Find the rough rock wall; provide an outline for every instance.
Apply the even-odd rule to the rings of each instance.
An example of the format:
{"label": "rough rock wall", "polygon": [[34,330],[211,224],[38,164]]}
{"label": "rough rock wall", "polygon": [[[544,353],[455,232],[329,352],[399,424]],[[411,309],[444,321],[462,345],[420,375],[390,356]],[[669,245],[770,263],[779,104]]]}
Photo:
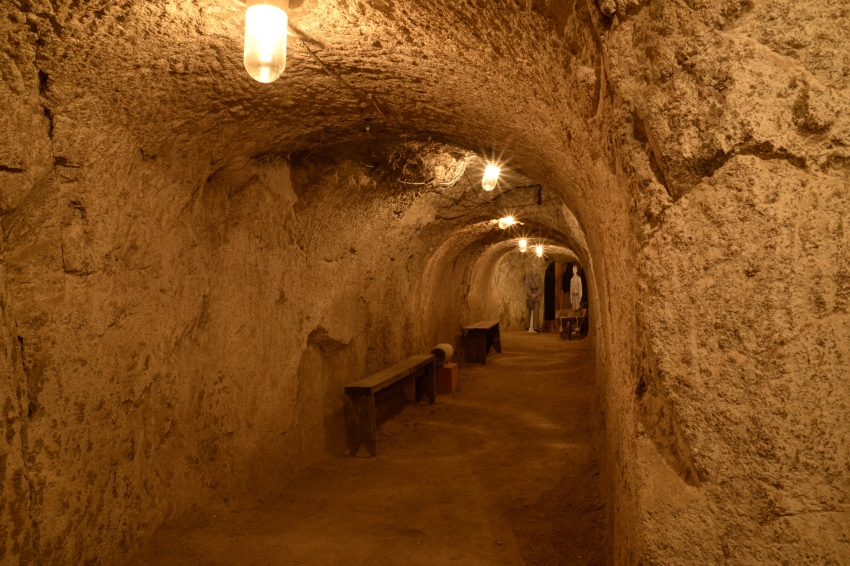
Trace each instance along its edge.
{"label": "rough rock wall", "polygon": [[24,448],[31,440],[27,426],[30,410],[26,361],[21,356],[24,347],[15,328],[14,301],[7,279],[6,246],[5,237],[10,225],[9,215],[24,201],[38,196],[41,189],[53,179],[52,150],[49,137],[49,121],[39,98],[40,84],[31,30],[26,25],[15,25],[20,13],[16,6],[3,2],[0,7],[0,137],[0,209],[4,218],[2,224],[4,256],[0,270],[0,336],[2,340],[2,355],[0,359],[0,402],[3,408],[3,438],[0,442],[0,564],[33,563],[38,542],[38,530],[33,526],[32,501],[37,496],[32,484],[34,478]]}
{"label": "rough rock wall", "polygon": [[[800,563],[845,563],[850,556],[850,510],[848,506],[850,374],[846,371],[850,349],[850,242],[845,225],[850,203],[850,186],[840,180],[806,174],[784,160],[766,161],[753,156],[737,156],[667,211],[663,227],[647,246],[644,317],[654,371],[639,386],[638,399],[643,402],[644,450],[649,452],[665,416],[652,405],[651,397],[661,395],[676,414],[678,431],[689,449],[685,452],[657,444],[663,457],[676,467],[680,478],[646,475],[647,556],[659,564],[680,561],[762,564],[791,560]],[[647,455],[649,471],[660,471]],[[682,297],[672,304],[668,297]]]}
{"label": "rough rock wall", "polygon": [[644,562],[654,564],[709,563],[750,564],[793,562],[812,564],[846,563],[850,558],[850,528],[847,400],[848,315],[846,306],[849,251],[844,227],[848,210],[848,181],[850,44],[844,31],[850,26],[850,8],[843,2],[730,1],[697,2],[599,3],[612,19],[605,20],[611,118],[616,122],[613,163],[635,194],[634,222],[641,241],[639,323],[634,390],[639,409],[638,465]]}
{"label": "rough rock wall", "polygon": [[529,268],[529,262],[526,254],[516,252],[505,255],[499,264],[495,280],[495,284],[498,289],[500,302],[500,316],[501,328],[508,330],[520,330],[526,327],[526,315],[524,281]]}
{"label": "rough rock wall", "polygon": [[2,284],[2,323],[0,333],[2,337],[3,355],[0,365],[0,399],[3,409],[3,438],[0,442],[0,560],[14,560],[19,557],[22,562],[31,562],[34,558],[37,531],[33,529],[30,503],[32,495],[30,483],[31,478],[24,455],[23,446],[27,441],[25,437],[28,401],[25,369],[22,364],[20,349],[10,311],[10,296],[4,267],[0,272]]}

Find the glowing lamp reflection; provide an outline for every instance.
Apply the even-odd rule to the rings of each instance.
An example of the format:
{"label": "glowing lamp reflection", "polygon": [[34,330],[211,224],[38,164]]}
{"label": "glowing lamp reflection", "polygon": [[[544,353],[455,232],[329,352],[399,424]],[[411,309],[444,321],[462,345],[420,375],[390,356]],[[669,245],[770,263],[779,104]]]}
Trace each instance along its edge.
{"label": "glowing lamp reflection", "polygon": [[498,224],[499,228],[503,230],[512,225],[516,224],[516,220],[511,216],[507,216],[499,219]]}
{"label": "glowing lamp reflection", "polygon": [[537,257],[542,258],[543,256],[543,252],[544,250],[542,245],[537,245],[535,249],[535,250]]}
{"label": "glowing lamp reflection", "polygon": [[518,243],[518,245],[520,252],[525,253],[527,250],[527,240],[525,239],[520,239]]}
{"label": "glowing lamp reflection", "polygon": [[484,175],[482,180],[482,184],[483,188],[487,191],[492,191],[496,186],[500,173],[500,167],[493,164],[488,164],[485,169]]}
{"label": "glowing lamp reflection", "polygon": [[269,83],[278,79],[285,69],[286,61],[286,46],[288,17],[283,8],[265,3],[250,3],[246,11],[244,45],[244,67],[251,77],[262,83]]}

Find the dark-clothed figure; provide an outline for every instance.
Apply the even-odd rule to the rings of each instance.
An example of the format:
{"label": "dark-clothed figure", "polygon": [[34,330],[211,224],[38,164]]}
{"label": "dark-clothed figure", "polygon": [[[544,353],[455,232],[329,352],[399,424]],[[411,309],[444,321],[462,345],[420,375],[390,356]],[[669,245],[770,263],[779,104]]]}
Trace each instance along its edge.
{"label": "dark-clothed figure", "polygon": [[540,305],[540,301],[543,290],[543,282],[541,277],[538,272],[538,266],[536,263],[531,266],[531,272],[525,277],[525,285],[527,312],[526,325],[528,332],[535,332],[539,331],[539,322],[538,324]]}

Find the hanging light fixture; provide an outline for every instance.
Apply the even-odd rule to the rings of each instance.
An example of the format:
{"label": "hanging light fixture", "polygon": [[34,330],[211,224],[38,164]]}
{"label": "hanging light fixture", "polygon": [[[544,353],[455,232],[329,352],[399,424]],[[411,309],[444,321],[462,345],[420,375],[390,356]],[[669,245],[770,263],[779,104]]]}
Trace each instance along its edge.
{"label": "hanging light fixture", "polygon": [[288,0],[248,0],[245,21],[244,52],[244,67],[251,77],[262,83],[270,83],[278,79],[285,69],[286,61],[286,45],[288,25],[288,17],[286,11],[288,7]]}
{"label": "hanging light fixture", "polygon": [[511,216],[506,216],[498,220],[498,225],[500,229],[505,229],[517,223],[515,219]]}
{"label": "hanging light fixture", "polygon": [[538,245],[535,247],[535,251],[538,258],[542,258],[543,256],[544,249],[542,245]]}
{"label": "hanging light fixture", "polygon": [[519,251],[523,253],[527,252],[527,240],[525,239],[520,239],[518,243]]}
{"label": "hanging light fixture", "polygon": [[486,166],[482,182],[483,188],[487,191],[492,191],[496,186],[500,173],[500,167],[491,163]]}

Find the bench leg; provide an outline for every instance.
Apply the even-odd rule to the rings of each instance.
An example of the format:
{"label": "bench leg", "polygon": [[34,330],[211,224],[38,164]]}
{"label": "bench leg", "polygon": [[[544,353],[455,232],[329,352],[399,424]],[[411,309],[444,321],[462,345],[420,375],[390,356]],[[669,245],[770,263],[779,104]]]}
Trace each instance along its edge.
{"label": "bench leg", "polygon": [[416,401],[420,396],[417,391],[417,378],[405,378],[402,384],[402,392],[404,397],[409,401]]}
{"label": "bench leg", "polygon": [[376,416],[374,396],[370,395],[366,395],[362,404],[361,411],[361,421],[360,425],[361,433],[366,449],[373,457],[377,456],[378,451],[377,444],[377,435]]}
{"label": "bench leg", "polygon": [[356,455],[362,440],[360,435],[359,424],[359,395],[357,398],[347,395],[345,397],[344,412],[346,432],[346,440],[349,453],[352,457]]}
{"label": "bench leg", "polygon": [[431,404],[434,404],[436,400],[435,377],[435,367],[434,362],[425,367],[425,374],[416,380],[416,401],[419,402],[423,395],[427,395]]}
{"label": "bench leg", "polygon": [[467,363],[475,363],[477,354],[476,349],[476,338],[474,332],[467,332],[464,342],[464,349]]}
{"label": "bench leg", "polygon": [[348,451],[352,457],[356,456],[362,442],[368,451],[373,456],[377,456],[377,439],[374,396],[370,395],[346,395],[345,414]]}
{"label": "bench leg", "polygon": [[500,328],[498,324],[497,323],[495,330],[494,346],[496,350],[497,353],[502,353],[501,347],[500,334]]}
{"label": "bench leg", "polygon": [[476,335],[474,349],[475,347],[477,361],[483,365],[486,365],[486,355],[488,350],[487,345],[487,338],[485,332],[477,332]]}
{"label": "bench leg", "polygon": [[466,337],[465,344],[466,361],[471,364],[476,363],[486,364],[487,339],[486,332],[469,331]]}

